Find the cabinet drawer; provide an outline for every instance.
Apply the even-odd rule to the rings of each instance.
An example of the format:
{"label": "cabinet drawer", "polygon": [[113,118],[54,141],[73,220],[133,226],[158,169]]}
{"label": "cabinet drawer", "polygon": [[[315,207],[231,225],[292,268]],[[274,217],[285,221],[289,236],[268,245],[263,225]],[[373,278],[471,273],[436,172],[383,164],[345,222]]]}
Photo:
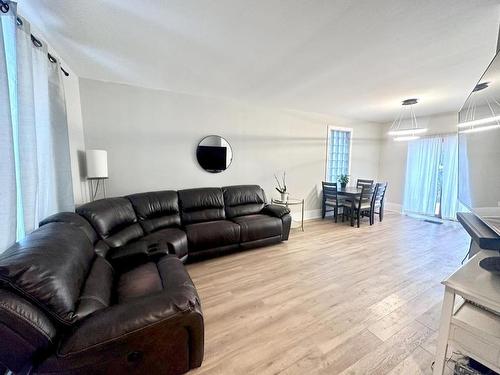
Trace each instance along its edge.
{"label": "cabinet drawer", "polygon": [[491,366],[500,367],[500,348],[483,337],[479,337],[466,330],[461,327],[452,324],[450,331],[450,341],[457,344],[462,349],[468,352],[463,354],[468,354],[486,364],[486,360]]}

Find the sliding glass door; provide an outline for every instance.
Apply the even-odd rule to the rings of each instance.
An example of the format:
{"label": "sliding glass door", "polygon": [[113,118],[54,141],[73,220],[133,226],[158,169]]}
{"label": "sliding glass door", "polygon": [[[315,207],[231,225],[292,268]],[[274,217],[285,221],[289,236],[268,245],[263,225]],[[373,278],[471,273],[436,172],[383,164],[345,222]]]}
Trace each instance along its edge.
{"label": "sliding glass door", "polygon": [[409,142],[408,146],[407,165],[403,206],[403,212],[448,219],[456,219],[456,213],[459,208],[458,197],[458,144],[456,135],[424,138]]}

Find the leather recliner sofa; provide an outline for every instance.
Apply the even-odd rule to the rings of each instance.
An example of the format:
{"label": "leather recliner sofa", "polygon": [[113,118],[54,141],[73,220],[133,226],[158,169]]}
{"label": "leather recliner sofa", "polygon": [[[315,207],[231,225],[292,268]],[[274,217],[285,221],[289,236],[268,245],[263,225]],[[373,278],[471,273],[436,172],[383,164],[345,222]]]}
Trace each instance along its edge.
{"label": "leather recliner sofa", "polygon": [[263,191],[258,185],[220,187],[134,194],[121,198],[108,198],[80,206],[75,213],[60,213],[43,220],[38,229],[0,255],[0,364],[16,373],[69,373],[73,374],[140,373],[181,374],[201,365],[204,349],[204,328],[200,301],[195,288],[182,262],[274,243],[288,239],[291,221],[288,209],[280,206],[267,205]]}
{"label": "leather recliner sofa", "polygon": [[145,262],[148,258],[168,254],[175,255],[185,263],[189,257],[191,261],[244,249],[272,244],[288,239],[291,222],[290,211],[285,207],[267,204],[264,190],[258,185],[240,185],[220,188],[201,188],[176,191],[165,191],[141,193],[122,197],[103,199],[85,204],[77,208],[76,212],[87,220],[97,232],[100,241],[97,251],[117,266]]}

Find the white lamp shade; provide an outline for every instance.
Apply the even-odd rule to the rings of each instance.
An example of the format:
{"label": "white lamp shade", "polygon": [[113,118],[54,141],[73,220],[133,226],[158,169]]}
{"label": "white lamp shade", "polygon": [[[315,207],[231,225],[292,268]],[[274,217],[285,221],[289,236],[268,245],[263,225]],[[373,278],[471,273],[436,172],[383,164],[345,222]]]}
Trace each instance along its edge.
{"label": "white lamp shade", "polygon": [[107,151],[103,150],[86,150],[86,156],[87,178],[108,178],[107,155]]}

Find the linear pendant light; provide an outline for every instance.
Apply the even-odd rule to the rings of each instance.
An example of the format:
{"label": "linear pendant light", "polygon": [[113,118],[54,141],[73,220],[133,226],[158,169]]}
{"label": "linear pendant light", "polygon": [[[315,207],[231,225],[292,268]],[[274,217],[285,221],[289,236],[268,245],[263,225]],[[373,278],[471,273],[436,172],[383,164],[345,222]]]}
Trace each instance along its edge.
{"label": "linear pendant light", "polygon": [[415,140],[420,138],[420,136],[412,135],[410,136],[400,136],[394,137],[393,141],[410,141]]}
{"label": "linear pendant light", "polygon": [[[460,134],[486,131],[500,128],[500,106],[499,101],[494,98],[489,96],[487,91],[481,92],[490,86],[491,82],[483,82],[476,85],[475,87],[463,108],[460,112],[460,117],[462,117],[462,112],[464,119],[460,118],[457,126]],[[478,108],[487,109],[486,113],[478,114],[480,112]],[[478,98],[478,96],[482,96],[482,98]]]}
{"label": "linear pendant light", "polygon": [[[419,135],[427,132],[427,128],[422,128],[418,127],[417,120],[413,108],[414,105],[418,103],[418,99],[413,98],[411,99],[407,99],[402,102],[402,108],[398,117],[394,121],[391,126],[388,133],[389,136],[393,136],[395,141],[409,141],[421,138]],[[404,121],[409,122],[409,126],[404,124]]]}
{"label": "linear pendant light", "polygon": [[474,127],[463,130],[461,130],[458,132],[462,134],[467,133],[471,133],[485,131],[496,129],[500,128],[500,124],[497,124],[493,125],[486,126]]}
{"label": "linear pendant light", "polygon": [[488,124],[493,122],[497,122],[500,121],[500,116],[493,116],[495,117],[490,117],[477,120],[475,120],[459,123],[458,126],[460,128],[473,127],[475,126]]}
{"label": "linear pendant light", "polygon": [[390,131],[389,130],[388,135],[394,136],[413,135],[421,134],[426,132],[428,130],[424,128],[413,128],[411,129],[405,129]]}

